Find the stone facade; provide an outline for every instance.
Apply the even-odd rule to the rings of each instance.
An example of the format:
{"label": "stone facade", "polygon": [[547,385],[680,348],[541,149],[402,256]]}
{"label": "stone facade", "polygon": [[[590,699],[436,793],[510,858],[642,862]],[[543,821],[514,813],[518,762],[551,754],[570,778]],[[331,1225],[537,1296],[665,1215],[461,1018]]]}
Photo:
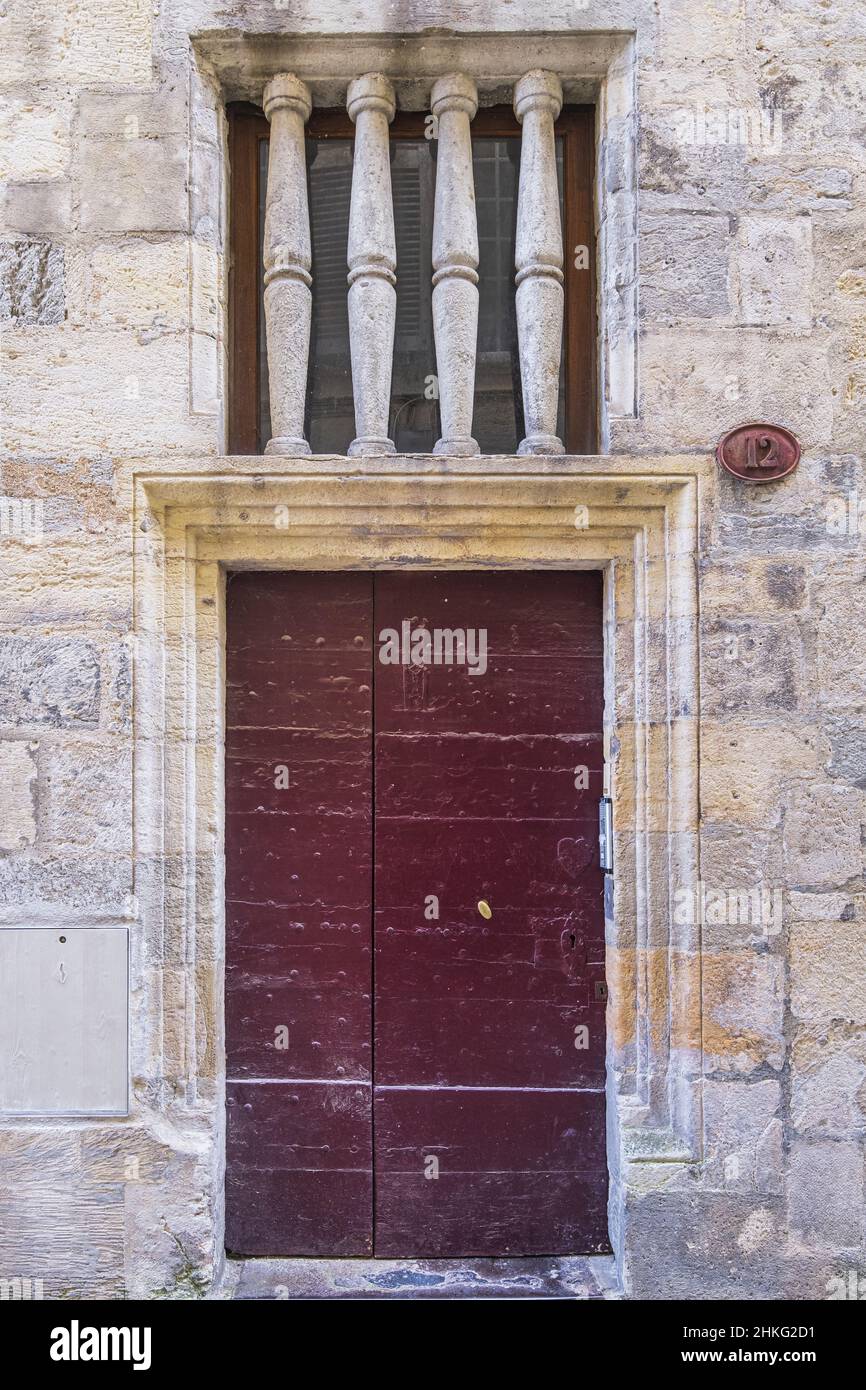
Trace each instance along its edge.
{"label": "stone facade", "polygon": [[[46,1297],[198,1296],[220,1286],[220,565],[231,562],[375,564],[408,553],[436,563],[593,563],[608,570],[609,744],[619,872],[609,938],[611,1228],[623,1291],[634,1298],[830,1298],[854,1270],[866,1295],[863,1243],[866,1118],[865,647],[866,164],[863,137],[866,30],[854,9],[787,0],[534,0],[513,4],[183,0],[9,0],[0,16],[0,310],[3,357],[0,686],[0,926],[128,926],[130,941],[131,1112],[127,1118],[5,1118],[0,1125],[0,1278],[43,1279]],[[599,251],[603,455],[587,460],[226,458],[226,99],[261,98],[267,78],[284,71],[344,102],[349,79],[378,69],[423,110],[438,50],[483,85],[537,67],[558,71],[568,99],[599,101]],[[750,488],[719,472],[710,450],[724,429],[753,418],[786,424],[804,445],[801,467],[781,484]],[[432,499],[455,509],[446,542],[430,520]],[[280,505],[302,517],[301,535],[273,524]]]}

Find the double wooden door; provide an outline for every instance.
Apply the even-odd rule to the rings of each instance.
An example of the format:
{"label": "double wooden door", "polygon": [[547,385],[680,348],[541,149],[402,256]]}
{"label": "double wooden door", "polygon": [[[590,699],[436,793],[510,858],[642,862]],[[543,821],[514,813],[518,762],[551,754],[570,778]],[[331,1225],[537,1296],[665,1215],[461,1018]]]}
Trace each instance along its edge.
{"label": "double wooden door", "polygon": [[227,587],[226,856],[227,1249],[234,1254],[412,1257],[578,1253],[607,1249],[604,1074],[605,1026],[603,879],[598,864],[597,810],[602,768],[601,575],[582,572],[233,573]]}

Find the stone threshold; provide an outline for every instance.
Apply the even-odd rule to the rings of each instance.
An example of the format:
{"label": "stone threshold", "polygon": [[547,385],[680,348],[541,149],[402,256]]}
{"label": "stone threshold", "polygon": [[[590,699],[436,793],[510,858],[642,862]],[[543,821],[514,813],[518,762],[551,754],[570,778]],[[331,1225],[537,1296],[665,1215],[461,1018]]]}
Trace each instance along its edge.
{"label": "stone threshold", "polygon": [[349,1258],[341,1259],[227,1259],[222,1278],[210,1297],[227,1300],[252,1300],[491,1299],[543,1299],[596,1300],[621,1298],[613,1255],[514,1258],[392,1259]]}

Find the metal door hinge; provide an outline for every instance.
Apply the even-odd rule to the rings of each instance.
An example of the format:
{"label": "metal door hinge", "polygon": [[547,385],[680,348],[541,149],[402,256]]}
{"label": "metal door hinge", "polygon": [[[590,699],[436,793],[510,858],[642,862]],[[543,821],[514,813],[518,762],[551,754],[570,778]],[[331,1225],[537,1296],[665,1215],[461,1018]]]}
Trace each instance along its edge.
{"label": "metal door hinge", "polygon": [[605,796],[599,800],[599,843],[600,867],[606,874],[613,871],[613,844],[612,803],[611,798]]}

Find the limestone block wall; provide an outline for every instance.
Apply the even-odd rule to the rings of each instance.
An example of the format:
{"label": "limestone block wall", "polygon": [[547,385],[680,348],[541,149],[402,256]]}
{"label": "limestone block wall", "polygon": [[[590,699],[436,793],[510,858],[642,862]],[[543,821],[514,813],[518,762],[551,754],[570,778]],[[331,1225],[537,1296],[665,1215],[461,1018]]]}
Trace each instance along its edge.
{"label": "limestone block wall", "polygon": [[[142,905],[142,865],[133,866],[133,752],[133,675],[137,646],[131,469],[167,474],[191,458],[225,472],[227,164],[221,102],[246,80],[211,62],[202,36],[441,34],[623,34],[631,57],[600,150],[599,221],[632,207],[630,151],[637,153],[633,237],[607,246],[599,309],[618,375],[607,381],[604,472],[616,472],[618,455],[664,476],[666,457],[693,458],[699,483],[700,880],[705,889],[700,957],[687,965],[702,1000],[700,1039],[670,1037],[670,1049],[701,1049],[699,1157],[682,1163],[634,1161],[612,1120],[613,1225],[625,1287],[634,1297],[830,1297],[853,1269],[866,1281],[863,1245],[866,1118],[866,720],[866,472],[866,144],[866,28],[856,8],[790,0],[545,0],[475,5],[455,0],[235,0],[8,0],[0,12],[0,390],[0,925],[129,925],[131,949],[132,1108],[128,1119],[0,1119],[0,1278],[43,1278],[46,1297],[197,1296],[219,1275],[219,1138],[212,1115],[165,1075],[145,1037],[172,1046],[193,981],[185,952]],[[801,467],[781,484],[749,488],[718,472],[709,452],[723,430],[753,418],[786,424],[804,445]],[[763,890],[767,921],[706,898]],[[671,884],[677,912],[698,911],[699,882]],[[665,967],[649,958],[646,991],[664,990]],[[164,1008],[151,1016],[156,981]]]}

